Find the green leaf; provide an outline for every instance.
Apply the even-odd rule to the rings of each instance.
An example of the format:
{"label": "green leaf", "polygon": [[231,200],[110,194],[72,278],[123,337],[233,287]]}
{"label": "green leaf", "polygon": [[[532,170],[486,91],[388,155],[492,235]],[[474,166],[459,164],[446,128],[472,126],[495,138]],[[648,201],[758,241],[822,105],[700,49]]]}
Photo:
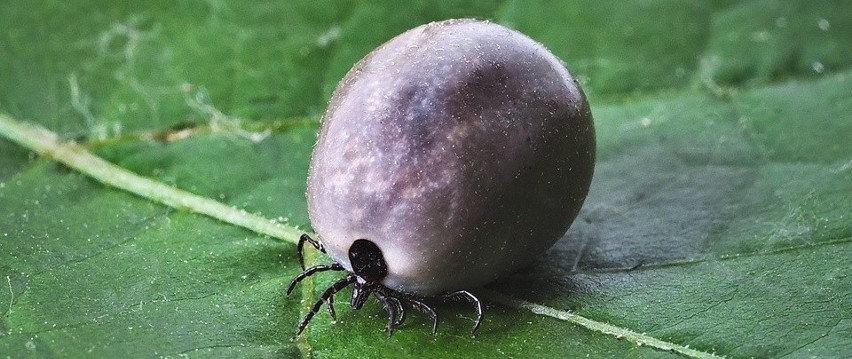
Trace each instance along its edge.
{"label": "green leaf", "polygon": [[[404,7],[392,2],[147,2],[143,5],[107,1],[5,2],[0,7],[0,270],[0,354],[12,357],[218,356],[223,357],[657,357],[682,355],[694,357],[843,357],[852,347],[852,204],[852,8],[844,1],[630,1],[606,3],[592,1],[410,2]],[[406,322],[390,339],[384,333],[385,313],[376,301],[355,312],[345,305],[346,292],[338,296],[338,322],[321,311],[301,338],[290,340],[303,314],[335,276],[322,274],[286,297],[286,286],[299,269],[293,244],[300,230],[310,230],[304,195],[307,168],[321,113],[336,83],[359,58],[394,35],[425,22],[454,17],[478,17],[515,27],[553,50],[583,83],[596,118],[599,160],[589,199],[569,232],[533,266],[477,291],[485,302],[486,318],[475,338],[469,335],[474,311],[464,303],[438,306],[441,319],[438,336],[431,336],[429,317],[412,309]],[[24,123],[42,126],[59,135],[57,140]]]}

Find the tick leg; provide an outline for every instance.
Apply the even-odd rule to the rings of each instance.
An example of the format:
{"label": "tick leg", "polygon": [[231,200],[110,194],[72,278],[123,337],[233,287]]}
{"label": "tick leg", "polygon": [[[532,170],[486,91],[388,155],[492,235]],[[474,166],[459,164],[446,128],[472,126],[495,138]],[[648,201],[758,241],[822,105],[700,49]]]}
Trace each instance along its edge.
{"label": "tick leg", "polygon": [[437,334],[438,318],[437,314],[432,307],[421,300],[417,298],[411,297],[401,299],[411,304],[414,308],[419,310],[429,315],[433,322],[432,334],[435,335]]}
{"label": "tick leg", "polygon": [[306,269],[295,277],[294,277],[289,286],[286,293],[289,295],[298,283],[304,279],[316,273],[325,271],[334,270],[339,271],[344,269],[340,264],[335,263],[330,265],[322,264],[311,267]]}
{"label": "tick leg", "polygon": [[375,295],[378,300],[382,303],[384,308],[388,314],[388,323],[386,327],[386,332],[389,337],[395,328],[398,320],[397,317],[397,310],[398,306],[394,301],[399,302],[396,298],[386,296],[380,293],[376,292]]}
{"label": "tick leg", "polygon": [[325,249],[321,243],[313,239],[307,234],[302,234],[297,245],[297,255],[301,269],[305,270],[304,260],[303,255],[303,251],[304,243],[307,242],[322,253],[326,253]]}
{"label": "tick leg", "polygon": [[481,323],[483,317],[483,313],[481,301],[478,298],[468,291],[464,290],[459,290],[454,292],[448,293],[442,296],[445,300],[454,300],[465,299],[472,303],[475,307],[477,314],[474,326],[472,330],[472,334],[475,334]]}
{"label": "tick leg", "polygon": [[397,312],[398,313],[396,322],[394,323],[396,327],[397,326],[402,325],[405,319],[406,313],[405,314],[405,309],[401,302],[399,298],[391,296],[387,298],[395,305]]}
{"label": "tick leg", "polygon": [[300,324],[297,331],[296,336],[300,335],[313,317],[319,310],[323,303],[327,302],[329,298],[339,291],[348,286],[356,281],[356,277],[353,275],[348,275],[336,282],[325,291],[317,302],[312,307]]}
{"label": "tick leg", "polygon": [[326,305],[329,314],[332,319],[332,320],[336,322],[336,312],[334,308],[334,297],[332,294],[330,297],[329,295],[327,302],[327,307]]}

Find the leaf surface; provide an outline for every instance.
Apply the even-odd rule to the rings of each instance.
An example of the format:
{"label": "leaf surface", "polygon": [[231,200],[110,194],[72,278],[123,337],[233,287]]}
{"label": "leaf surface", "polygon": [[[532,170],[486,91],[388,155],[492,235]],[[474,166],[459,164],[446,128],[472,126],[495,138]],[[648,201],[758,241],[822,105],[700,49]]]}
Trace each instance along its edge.
{"label": "leaf surface", "polygon": [[[842,357],[852,349],[852,114],[852,9],[845,1],[630,1],[617,3],[532,1],[413,3],[403,8],[389,2],[222,2],[126,4],[106,1],[35,3],[7,0],[0,7],[0,113],[41,126],[134,173],[291,226],[310,230],[304,195],[308,162],[322,111],[337,82],[359,58],[400,32],[429,21],[458,17],[489,19],[521,30],[554,51],[582,83],[592,105],[598,138],[598,162],[590,196],[570,231],[533,266],[490,285],[485,293],[486,319],[475,339],[469,335],[473,311],[463,303],[442,306],[439,334],[432,337],[428,317],[411,309],[405,325],[389,338],[384,335],[385,311],[373,300],[360,311],[351,311],[340,294],[336,324],[322,311],[299,340],[290,339],[305,309],[335,276],[323,275],[287,297],[283,291],[299,269],[292,244],[178,208],[174,209],[95,180],[4,138],[0,140],[0,354],[14,357],[76,356],[365,357],[659,357],[679,355],[666,350],[668,344],[695,349],[700,357]],[[571,312],[600,324],[590,326],[565,318]],[[536,306],[505,305],[500,296],[509,296]],[[604,324],[639,337],[607,334]]]}

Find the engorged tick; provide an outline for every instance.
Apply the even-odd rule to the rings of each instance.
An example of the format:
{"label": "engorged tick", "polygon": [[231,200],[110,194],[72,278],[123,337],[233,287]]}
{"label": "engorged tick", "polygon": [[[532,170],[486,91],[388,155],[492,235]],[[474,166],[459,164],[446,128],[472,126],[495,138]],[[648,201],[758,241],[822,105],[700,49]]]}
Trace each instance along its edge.
{"label": "engorged tick", "polygon": [[[437,331],[438,316],[427,300],[469,300],[476,308],[475,333],[482,320],[482,304],[468,289],[479,287],[530,263],[560,238],[576,216],[588,192],[594,168],[595,148],[593,118],[583,93],[561,62],[542,45],[515,31],[492,23],[466,19],[443,21],[420,26],[391,39],[361,60],[343,79],[333,95],[323,121],[310,166],[307,197],[311,224],[318,234],[317,241],[303,234],[296,249],[302,270],[289,285],[289,294],[302,279],[322,271],[347,271],[346,275],[326,289],[297,328],[299,335],[324,303],[334,319],[333,295],[349,285],[354,286],[349,305],[358,310],[372,294],[388,313],[388,334],[404,322],[406,305],[422,311],[432,319],[432,333]],[[302,255],[305,242],[334,259],[334,263],[305,267]]]}

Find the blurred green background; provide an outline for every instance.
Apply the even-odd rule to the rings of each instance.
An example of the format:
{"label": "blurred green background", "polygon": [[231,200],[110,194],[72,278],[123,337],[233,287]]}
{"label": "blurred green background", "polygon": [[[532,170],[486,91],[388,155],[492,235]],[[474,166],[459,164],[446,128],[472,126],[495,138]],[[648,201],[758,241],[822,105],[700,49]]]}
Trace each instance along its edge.
{"label": "blurred green background", "polygon": [[[843,357],[852,350],[852,280],[849,276],[852,247],[852,7],[848,1],[365,1],[39,1],[0,2],[0,112],[45,127],[134,172],[291,225],[309,228],[304,196],[305,175],[320,116],[337,82],[357,60],[394,35],[429,21],[463,17],[486,19],[517,29],[553,50],[581,83],[593,108],[598,134],[598,163],[590,197],[571,231],[533,267],[489,286],[491,290],[600,321],[704,352],[733,357]],[[429,335],[430,320],[416,311],[392,338],[384,336],[383,308],[373,301],[358,313],[340,305],[337,324],[321,312],[301,339],[289,340],[306,305],[317,297],[310,289],[286,298],[283,291],[298,268],[291,245],[104,186],[0,138],[0,357],[202,356],[213,357],[660,357],[677,355],[593,331],[571,323],[486,300],[487,318],[476,338],[467,335],[472,315],[466,306],[446,306],[438,336]],[[329,275],[314,284],[319,289],[334,279]]]}

